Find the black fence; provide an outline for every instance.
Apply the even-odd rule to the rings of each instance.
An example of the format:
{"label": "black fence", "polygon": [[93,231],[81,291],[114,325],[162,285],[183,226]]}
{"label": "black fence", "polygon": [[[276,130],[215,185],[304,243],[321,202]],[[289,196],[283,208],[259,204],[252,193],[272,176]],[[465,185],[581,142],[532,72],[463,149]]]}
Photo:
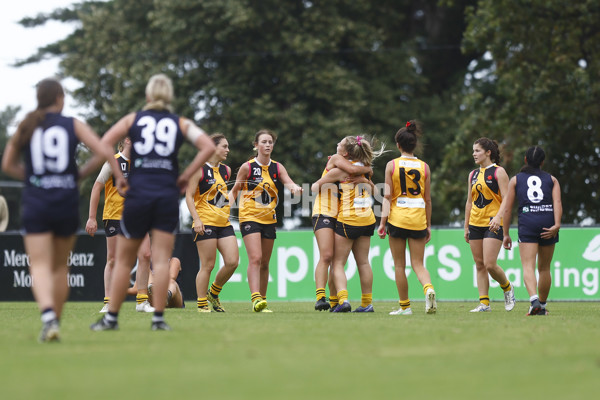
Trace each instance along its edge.
{"label": "black fence", "polygon": [[[76,244],[69,258],[70,269],[68,278],[70,289],[69,301],[102,301],[104,294],[104,269],[106,262],[106,242],[104,234],[91,237],[84,233],[78,235]],[[22,236],[14,233],[0,233],[0,301],[33,301],[33,295],[31,291],[32,279],[28,270],[29,260],[24,248]],[[199,258],[191,234],[177,234],[173,255],[181,259],[182,265],[186,266],[181,272],[178,280],[185,300],[196,300],[195,278],[199,264]],[[132,273],[132,284],[135,279],[135,273]]]}

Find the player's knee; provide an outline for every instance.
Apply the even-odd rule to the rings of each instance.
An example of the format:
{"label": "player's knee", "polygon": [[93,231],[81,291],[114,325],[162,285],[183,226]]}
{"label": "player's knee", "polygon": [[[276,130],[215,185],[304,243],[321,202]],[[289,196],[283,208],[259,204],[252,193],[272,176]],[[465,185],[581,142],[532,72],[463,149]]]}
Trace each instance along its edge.
{"label": "player's knee", "polygon": [[239,263],[239,258],[235,258],[237,259],[228,259],[224,260],[224,268],[229,269],[235,269],[238,267]]}
{"label": "player's knee", "polygon": [[321,252],[320,258],[323,263],[330,266],[333,260],[333,252],[323,252],[322,254]]}

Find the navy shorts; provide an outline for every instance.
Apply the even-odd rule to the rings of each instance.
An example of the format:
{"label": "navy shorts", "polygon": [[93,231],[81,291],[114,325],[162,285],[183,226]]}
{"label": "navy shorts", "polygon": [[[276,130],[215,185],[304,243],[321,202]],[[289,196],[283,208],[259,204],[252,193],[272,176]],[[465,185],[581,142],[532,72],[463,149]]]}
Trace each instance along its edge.
{"label": "navy shorts", "polygon": [[249,221],[240,223],[240,230],[243,236],[254,233],[261,232],[261,238],[268,239],[276,239],[276,229],[275,224],[263,224],[252,221]]}
{"label": "navy shorts", "polygon": [[337,223],[337,219],[332,217],[331,217],[321,214],[312,217],[313,232],[314,231],[315,232],[320,229],[325,228],[335,230],[335,228]]}
{"label": "navy shorts", "polygon": [[179,221],[179,200],[178,195],[174,196],[165,196],[150,198],[146,196],[134,195],[128,193],[124,204],[124,208],[121,221],[121,231],[126,238],[143,239],[146,234],[154,229],[174,234],[177,229]]}
{"label": "navy shorts", "polygon": [[481,227],[477,226],[469,225],[469,240],[481,240],[485,238],[492,238],[497,239],[503,241],[503,228],[501,227],[495,232],[491,231],[488,227]]}
{"label": "navy shorts", "polygon": [[196,242],[204,240],[213,239],[219,239],[231,236],[236,236],[233,228],[231,225],[223,227],[219,227],[206,225],[204,227],[204,234],[199,234],[193,231],[192,232],[194,235],[194,241]]}
{"label": "navy shorts", "polygon": [[520,243],[537,243],[541,246],[548,246],[553,245],[559,241],[559,237],[558,233],[555,237],[549,239],[545,239],[540,236],[544,231],[541,227],[535,227],[519,225],[518,230],[518,237]]}
{"label": "navy shorts", "polygon": [[353,240],[357,239],[362,236],[366,236],[370,237],[374,235],[375,227],[375,223],[370,225],[364,226],[355,226],[342,223],[338,221],[335,229],[335,233],[339,235]]}
{"label": "navy shorts", "polygon": [[413,230],[402,228],[397,227],[387,222],[387,232],[390,237],[403,239],[405,240],[409,238],[416,239],[421,239],[427,237],[427,229],[423,230]]}
{"label": "navy shorts", "polygon": [[121,234],[120,220],[103,220],[106,237],[112,237]]}
{"label": "navy shorts", "polygon": [[23,202],[22,227],[25,234],[42,233],[50,232],[57,236],[68,237],[75,234],[79,226],[79,205],[78,196],[70,196],[65,198],[60,201],[48,201],[40,197],[23,195]]}

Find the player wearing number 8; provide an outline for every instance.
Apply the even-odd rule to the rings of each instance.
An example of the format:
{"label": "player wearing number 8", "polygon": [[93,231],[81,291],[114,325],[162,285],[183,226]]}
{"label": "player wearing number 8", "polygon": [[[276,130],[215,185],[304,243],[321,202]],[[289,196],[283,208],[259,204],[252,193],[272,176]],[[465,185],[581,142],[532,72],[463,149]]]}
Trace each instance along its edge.
{"label": "player wearing number 8", "polygon": [[[551,284],[550,264],[558,238],[562,213],[562,207],[560,187],[559,183],[555,177],[541,170],[542,165],[545,158],[545,153],[542,148],[535,146],[528,149],[525,156],[525,164],[519,173],[510,180],[506,197],[505,228],[505,234],[508,235],[509,226],[512,208],[515,198],[518,202],[518,227],[519,249],[523,271],[523,277],[525,285],[530,296],[530,306],[528,315],[547,315],[545,307]],[[536,257],[539,275],[539,287],[536,281],[535,271],[536,265]]]}
{"label": "player wearing number 8", "polygon": [[389,233],[389,244],[394,262],[395,278],[399,296],[400,309],[390,312],[391,315],[412,315],[408,293],[408,283],[405,272],[406,262],[405,255],[407,242],[410,249],[411,265],[423,287],[426,300],[426,312],[432,314],[436,312],[437,306],[436,296],[429,273],[424,266],[424,247],[431,237],[431,219],[432,205],[430,191],[430,170],[428,165],[414,155],[421,132],[420,126],[412,119],[395,134],[395,142],[401,153],[401,157],[389,161],[386,167],[385,178],[384,199],[382,203],[382,213],[378,233],[382,239]]}
{"label": "player wearing number 8", "polygon": [[[190,178],[213,154],[215,146],[210,138],[191,121],[172,113],[173,86],[171,80],[163,73],[151,77],[146,87],[146,104],[143,110],[125,116],[109,129],[102,140],[112,146],[127,135],[132,140],[131,167],[128,181],[129,189],[126,194],[121,222],[122,233],[118,235],[116,261],[109,291],[110,299],[107,314],[90,328],[96,331],[117,329],[117,316],[129,285],[129,276],[139,248],[146,234],[150,232],[152,244],[154,314],[151,326],[152,330],[170,330],[169,326],[164,322],[163,315],[166,304],[169,276],[169,263],[174,245],[174,235],[179,219],[179,196],[186,188]],[[184,138],[200,150],[191,164],[178,176],[177,154]]]}
{"label": "player wearing number 8", "polygon": [[[56,341],[59,337],[59,323],[64,303],[68,296],[67,274],[68,270],[67,263],[68,256],[75,242],[75,235],[79,222],[79,195],[77,181],[98,168],[107,158],[112,168],[119,170],[115,177],[118,183],[124,183],[124,178],[113,155],[111,147],[101,143],[100,139],[88,125],[76,119],[61,115],[64,104],[64,92],[61,84],[56,79],[45,79],[37,85],[37,109],[27,114],[6,146],[2,162],[2,171],[17,179],[26,180],[22,198],[23,204],[22,224],[24,232],[24,244],[29,257],[31,275],[34,282],[32,289],[36,301],[42,314],[43,327],[39,338],[41,342]],[[76,148],[81,140],[96,154],[78,171],[76,160]],[[24,153],[24,163],[20,161],[19,154]]]}

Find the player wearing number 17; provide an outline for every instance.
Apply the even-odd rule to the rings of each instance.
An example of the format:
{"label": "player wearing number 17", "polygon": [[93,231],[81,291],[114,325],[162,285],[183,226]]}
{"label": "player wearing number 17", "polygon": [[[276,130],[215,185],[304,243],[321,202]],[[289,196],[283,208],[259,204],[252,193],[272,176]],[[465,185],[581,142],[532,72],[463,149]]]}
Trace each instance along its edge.
{"label": "player wearing number 17", "polygon": [[[518,203],[518,228],[519,250],[523,271],[523,279],[530,298],[531,305],[529,309],[528,315],[547,315],[546,304],[551,285],[550,266],[558,236],[562,214],[562,207],[560,186],[558,180],[553,176],[541,170],[545,157],[544,150],[536,145],[528,149],[525,156],[525,164],[519,173],[510,180],[506,197],[505,228],[505,237],[508,234],[512,208],[515,198]],[[539,286],[535,275],[536,257],[539,275]]]}
{"label": "player wearing number 17", "polygon": [[[110,299],[107,314],[90,328],[96,331],[117,329],[117,316],[129,285],[129,276],[139,248],[147,232],[151,233],[152,245],[154,314],[151,326],[151,330],[170,330],[163,317],[167,296],[169,277],[169,260],[172,255],[174,240],[179,218],[179,195],[185,191],[190,177],[208,160],[215,150],[215,146],[210,138],[190,120],[172,113],[173,86],[171,80],[163,73],[151,77],[146,87],[146,104],[142,111],[126,115],[107,131],[102,140],[112,146],[127,135],[132,141],[130,172],[121,221],[121,233],[117,238],[116,262],[110,287]],[[177,155],[184,138],[200,150],[190,165],[179,175]]]}
{"label": "player wearing number 17", "polygon": [[399,296],[399,309],[392,311],[390,315],[412,315],[408,293],[408,283],[405,271],[406,261],[405,257],[407,241],[410,249],[411,265],[419,281],[423,286],[426,302],[426,313],[431,314],[435,313],[437,309],[436,293],[431,282],[430,274],[424,266],[424,250],[431,237],[431,220],[432,206],[430,190],[430,170],[428,165],[414,155],[421,132],[420,126],[412,119],[396,133],[395,138],[396,145],[401,153],[401,157],[389,161],[386,167],[385,178],[384,199],[382,203],[382,213],[378,233],[382,239],[389,233],[389,245],[394,262],[395,278]]}

